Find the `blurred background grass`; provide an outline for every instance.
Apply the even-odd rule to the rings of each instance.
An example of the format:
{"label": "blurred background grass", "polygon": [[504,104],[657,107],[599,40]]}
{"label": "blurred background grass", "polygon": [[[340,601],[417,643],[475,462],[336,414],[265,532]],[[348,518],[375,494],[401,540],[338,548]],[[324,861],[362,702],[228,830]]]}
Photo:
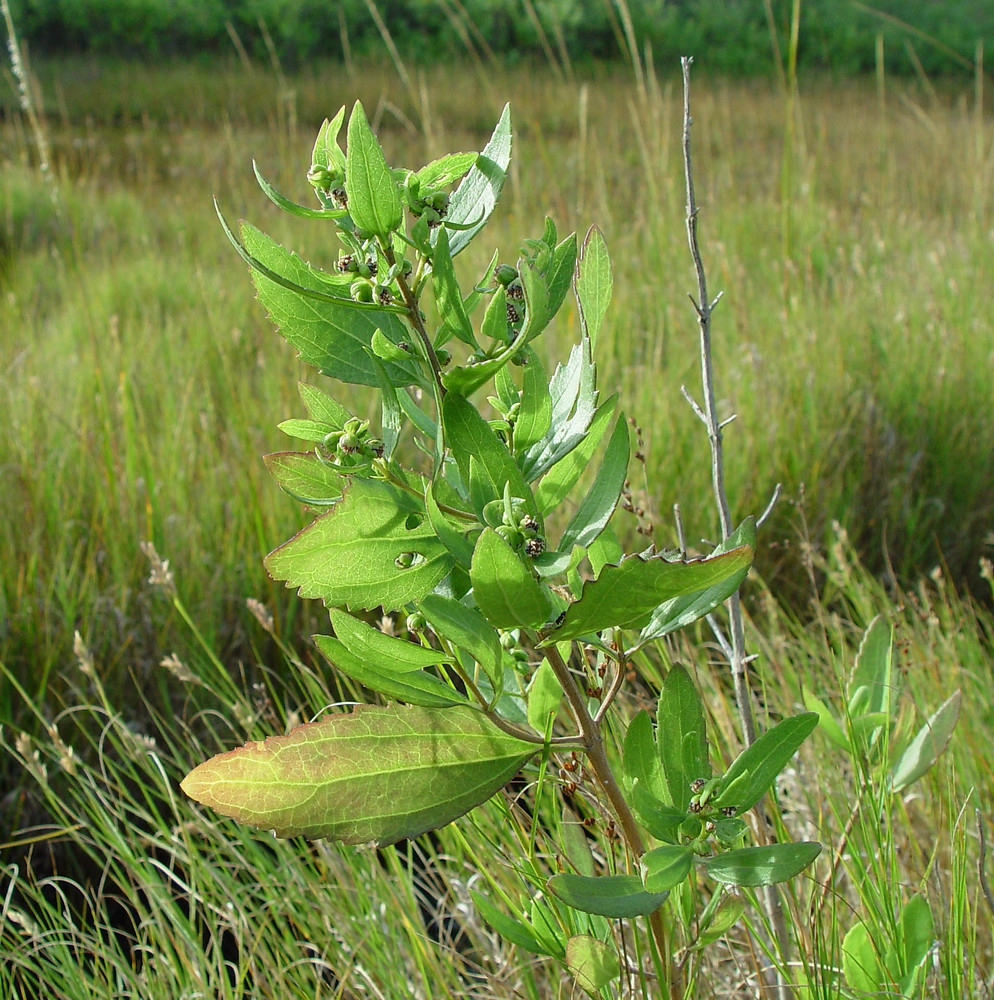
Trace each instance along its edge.
{"label": "blurred background grass", "polygon": [[[108,700],[81,732],[113,716],[133,731],[168,737],[163,766],[173,776],[219,743],[280,728],[287,715],[320,709],[329,686],[305,641],[325,617],[267,579],[260,560],[305,517],[266,475],[260,455],[289,446],[274,425],[301,412],[294,384],[310,375],[272,329],[212,214],[215,195],[229,218],[246,217],[321,265],[337,254],[321,225],[285,218],[257,191],[250,160],[284,193],[306,201],[310,142],[323,117],[361,98],[392,162],[416,166],[449,149],[480,149],[506,100],[512,101],[516,146],[510,181],[487,234],[458,263],[472,281],[498,245],[509,256],[548,213],[563,232],[599,224],[612,251],[616,291],[600,348],[601,383],[643,427],[646,467],[632,481],[663,545],[673,541],[671,505],[679,502],[688,538],[715,537],[706,437],[679,391],[698,379],[693,275],[684,234],[678,53],[697,56],[694,145],[703,246],[712,290],[725,292],[713,322],[722,411],[739,415],[725,431],[729,490],[739,516],[761,511],[778,481],[785,494],[763,536],[756,566],[763,585],[746,592],[764,697],[771,706],[795,704],[802,682],[829,698],[868,618],[885,609],[907,635],[901,659],[918,710],[934,709],[957,683],[970,691],[949,765],[899,832],[977,858],[956,810],[991,791],[990,582],[979,561],[994,554],[994,309],[989,292],[994,272],[994,137],[982,43],[991,37],[987,4],[878,4],[875,16],[848,5],[805,3],[792,73],[787,5],[632,5],[632,48],[618,7],[575,5],[608,16],[602,62],[596,34],[574,30],[553,3],[518,11],[513,55],[470,33],[456,65],[434,58],[447,42],[380,5],[400,54],[388,59],[366,5],[345,6],[344,35],[335,8],[286,4],[283,20],[266,5],[48,4],[10,4],[28,40],[37,109],[51,159],[47,178],[39,169],[40,147],[8,72],[0,92],[0,427],[0,665],[0,722],[43,735],[61,706],[95,698],[76,674],[73,631],[82,633]],[[120,857],[140,856],[147,831],[174,821],[69,783],[65,795],[92,829],[75,845],[97,857],[127,823],[137,830]],[[239,851],[250,851],[260,914],[292,847],[246,849],[211,827],[211,841],[174,861],[209,882],[212,851],[231,875],[212,890],[219,900],[237,895]],[[31,770],[4,756],[5,831],[56,815],[60,792],[31,793]],[[245,694],[245,703],[182,689],[160,663],[169,653],[209,678],[215,659]],[[845,811],[846,776],[816,761],[808,809]],[[148,583],[147,539],[171,562],[182,603],[178,608]],[[575,307],[567,305],[542,349],[551,362],[578,336]],[[175,728],[205,705],[234,720],[232,733]],[[355,904],[358,914],[393,891],[374,865]],[[406,934],[424,982],[443,976],[419,950],[417,928],[403,923],[382,935]],[[476,7],[433,3],[435,25],[455,33]],[[735,740],[721,680],[708,691],[717,732]],[[708,676],[711,650],[697,634],[675,652]],[[154,761],[137,766],[109,786],[158,788]],[[269,941],[275,951],[321,936],[320,920]],[[198,49],[168,17],[195,28],[215,16],[214,41]],[[275,616],[271,634],[244,606],[258,598]],[[819,26],[845,7],[831,44],[817,45]],[[322,56],[293,38],[315,19]],[[314,879],[353,877],[329,865],[318,847]],[[731,6],[750,24],[749,46],[737,45]],[[879,14],[932,18],[903,28]],[[225,957],[204,956],[221,983]],[[368,401],[349,389],[344,397],[360,413]],[[389,960],[370,975],[391,982]],[[928,875],[911,861],[908,882]],[[145,881],[132,905],[148,906]]]}

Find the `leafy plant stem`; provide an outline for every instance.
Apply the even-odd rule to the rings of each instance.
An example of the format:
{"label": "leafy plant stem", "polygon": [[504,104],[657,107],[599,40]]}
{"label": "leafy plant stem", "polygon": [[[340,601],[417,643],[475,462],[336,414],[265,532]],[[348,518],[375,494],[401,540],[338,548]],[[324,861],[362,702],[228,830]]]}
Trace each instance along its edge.
{"label": "leafy plant stem", "polygon": [[[723,540],[728,538],[734,529],[725,487],[722,439],[722,424],[717,415],[711,340],[711,315],[721,296],[720,292],[713,300],[709,298],[705,269],[700,251],[697,233],[698,208],[694,190],[691,150],[690,72],[692,56],[681,59],[684,97],[682,142],[686,188],[686,231],[697,280],[697,298],[690,296],[698,317],[700,337],[702,380],[704,400],[703,410],[691,402],[707,429],[712,456],[712,484]],[[747,660],[745,650],[744,627],[738,592],[729,598],[728,609],[731,634],[730,663],[737,708],[746,746],[752,745],[757,737],[753,705],[746,674]],[[773,886],[765,886],[763,894],[765,908],[782,956],[786,955],[789,939],[778,890]],[[780,1000],[793,996],[779,968],[776,973],[775,994]]]}
{"label": "leafy plant stem", "polygon": [[[562,658],[555,644],[550,644],[545,650],[545,654],[562,688],[579,729],[581,738],[589,764],[603,789],[619,822],[629,849],[636,858],[642,857],[646,850],[639,826],[626,800],[606,754],[599,721],[591,716],[584,697],[567,665]],[[667,955],[665,931],[659,909],[649,915],[650,928],[660,957]]]}

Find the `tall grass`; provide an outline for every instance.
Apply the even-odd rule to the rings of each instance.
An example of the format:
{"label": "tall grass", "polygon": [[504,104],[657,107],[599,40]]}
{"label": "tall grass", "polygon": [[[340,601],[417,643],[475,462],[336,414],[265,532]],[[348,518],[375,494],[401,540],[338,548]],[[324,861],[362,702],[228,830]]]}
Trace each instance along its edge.
{"label": "tall grass", "polygon": [[[417,164],[452,148],[479,148],[505,99],[512,100],[517,135],[512,179],[488,243],[460,265],[478,274],[494,245],[514,246],[537,215],[552,214],[562,230],[600,224],[613,254],[616,293],[602,344],[601,379],[644,429],[645,480],[632,483],[666,545],[672,504],[680,502],[688,538],[715,535],[703,438],[679,388],[694,377],[692,278],[683,235],[677,67],[647,69],[639,88],[620,70],[530,71],[415,70],[408,90],[391,67],[319,65],[278,82],[261,64],[148,69],[73,60],[36,66],[61,205],[57,211],[36,171],[38,152],[10,91],[0,124],[0,320],[5,376],[0,383],[0,664],[0,715],[9,752],[0,768],[17,807],[5,812],[2,947],[19,958],[0,972],[8,994],[30,997],[46,982],[56,995],[241,996],[454,995],[467,988],[425,937],[402,865],[334,849],[265,842],[195,813],[175,796],[175,778],[197,758],[349,696],[321,672],[305,642],[321,616],[266,580],[260,557],[297,527],[299,515],[266,476],[259,455],[288,446],[273,425],[300,410],[293,383],[305,374],[252,299],[250,284],[212,219],[212,193],[230,216],[245,215],[319,264],[329,252],[321,228],[282,218],[258,196],[249,159],[280,189],[305,199],[308,142],[323,117],[357,96],[366,103],[392,160]],[[885,826],[861,825],[814,928],[807,925],[817,886],[805,885],[788,904],[807,964],[792,975],[828,997],[842,934],[871,901],[859,893],[874,855],[889,852],[889,903],[923,885],[942,920],[933,984],[939,996],[971,996],[991,974],[990,916],[973,883],[978,848],[972,809],[991,797],[990,615],[965,597],[964,583],[990,598],[976,562],[991,544],[994,468],[990,437],[993,128],[977,91],[893,83],[799,80],[788,144],[783,93],[772,82],[699,84],[695,98],[695,166],[704,250],[713,286],[726,292],[713,320],[723,410],[739,417],[725,432],[729,490],[739,514],[761,510],[778,480],[787,492],[756,564],[765,587],[748,594],[768,705],[797,704],[802,683],[836,699],[861,627],[882,611],[899,622],[909,725],[958,685],[971,692],[951,752]],[[785,822],[835,844],[852,806],[844,765],[819,745],[802,762]],[[557,973],[504,950],[469,916],[471,947],[484,968],[481,995],[556,995]],[[455,892],[471,858],[508,834],[507,814],[498,803],[464,837],[447,832],[438,848]],[[721,746],[735,745],[727,689],[708,670],[709,647],[696,634],[670,652],[699,667]],[[745,939],[732,934],[727,947],[700,958],[698,981],[730,996],[751,973]],[[149,583],[142,541],[151,541],[176,571],[176,601]],[[487,869],[503,896],[514,902],[530,882]],[[276,617],[270,630],[244,607],[259,598]],[[570,312],[554,336],[561,350],[578,334]],[[210,696],[221,668],[231,679],[227,697]],[[902,848],[928,838],[936,847],[923,855]],[[646,279],[661,269],[673,276],[664,288]]]}

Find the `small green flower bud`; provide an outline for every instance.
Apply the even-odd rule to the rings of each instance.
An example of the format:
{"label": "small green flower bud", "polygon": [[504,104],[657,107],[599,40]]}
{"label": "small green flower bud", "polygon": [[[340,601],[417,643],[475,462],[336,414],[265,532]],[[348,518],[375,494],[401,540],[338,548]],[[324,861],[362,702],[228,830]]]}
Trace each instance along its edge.
{"label": "small green flower bud", "polygon": [[511,653],[512,659],[520,663],[527,663],[529,659],[529,655],[527,651],[516,647]]}
{"label": "small green flower bud", "polygon": [[482,512],[484,522],[489,526],[495,528],[503,523],[503,519],[504,505],[502,500],[494,500],[487,503],[484,507]]}
{"label": "small green flower bud", "polygon": [[504,524],[500,524],[493,529],[515,550],[520,548],[524,540],[520,533],[514,527]]}
{"label": "small green flower bud", "polygon": [[538,530],[539,524],[535,517],[530,514],[527,514],[518,521],[518,529],[527,537],[534,538]]}
{"label": "small green flower bud", "polygon": [[505,631],[500,633],[499,641],[502,648],[507,651],[513,650],[517,645],[517,640],[513,634],[513,633]]}
{"label": "small green flower bud", "polygon": [[350,290],[351,297],[356,301],[361,302],[372,302],[373,298],[373,290],[372,286],[368,281],[360,279],[352,283]]}
{"label": "small green flower bud", "polygon": [[436,348],[436,356],[441,367],[446,367],[451,363],[452,357],[451,352],[444,348]]}
{"label": "small green flower bud", "polygon": [[406,620],[406,627],[408,632],[420,632],[426,627],[427,623],[425,616],[418,611],[409,615]]}
{"label": "small green flower bud", "polygon": [[497,282],[505,287],[509,285],[519,277],[517,269],[507,263],[502,263],[497,265],[494,271],[494,277]]}

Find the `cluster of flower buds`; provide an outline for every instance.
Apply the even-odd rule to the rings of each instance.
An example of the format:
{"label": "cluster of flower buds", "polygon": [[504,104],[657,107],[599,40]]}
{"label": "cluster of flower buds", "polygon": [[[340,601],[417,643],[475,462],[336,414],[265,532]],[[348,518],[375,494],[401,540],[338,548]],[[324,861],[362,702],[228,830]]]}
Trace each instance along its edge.
{"label": "cluster of flower buds", "polygon": [[423,218],[430,228],[438,227],[449,211],[450,193],[438,188],[422,190],[421,181],[416,173],[401,168],[394,171],[394,175],[399,184],[402,195],[412,216],[417,219]]}
{"label": "cluster of flower buds", "polygon": [[518,270],[510,264],[500,263],[495,267],[494,278],[500,286],[504,286],[506,297],[506,307],[508,326],[508,340],[512,342],[520,332],[523,324],[525,313],[524,290]]}
{"label": "cluster of flower buds", "polygon": [[342,429],[333,431],[326,435],[320,445],[319,456],[335,465],[350,468],[369,466],[374,459],[382,458],[384,451],[384,442],[369,433],[369,421],[353,417],[347,421]]}
{"label": "cluster of flower buds", "polygon": [[538,520],[526,509],[524,501],[519,498],[506,498],[489,502],[483,509],[483,517],[486,524],[491,527],[516,551],[521,551],[532,559],[545,552],[545,540],[540,534],[540,526]]}
{"label": "cluster of flower buds", "polygon": [[520,645],[520,638],[518,630],[502,631],[499,638],[501,647],[511,656],[515,670],[521,673],[527,673],[530,666],[530,653]]}
{"label": "cluster of flower buds", "polygon": [[347,196],[344,171],[323,166],[317,164],[313,164],[307,174],[307,179],[314,189],[324,208],[343,210],[347,208]]}
{"label": "cluster of flower buds", "polygon": [[709,778],[696,778],[690,784],[691,797],[688,808],[689,815],[681,826],[681,833],[689,838],[696,839],[702,836],[714,836],[726,846],[733,846],[741,841],[746,829],[745,823],[737,817],[737,807],[732,805],[717,806],[718,791],[722,782],[722,777],[714,776]]}

